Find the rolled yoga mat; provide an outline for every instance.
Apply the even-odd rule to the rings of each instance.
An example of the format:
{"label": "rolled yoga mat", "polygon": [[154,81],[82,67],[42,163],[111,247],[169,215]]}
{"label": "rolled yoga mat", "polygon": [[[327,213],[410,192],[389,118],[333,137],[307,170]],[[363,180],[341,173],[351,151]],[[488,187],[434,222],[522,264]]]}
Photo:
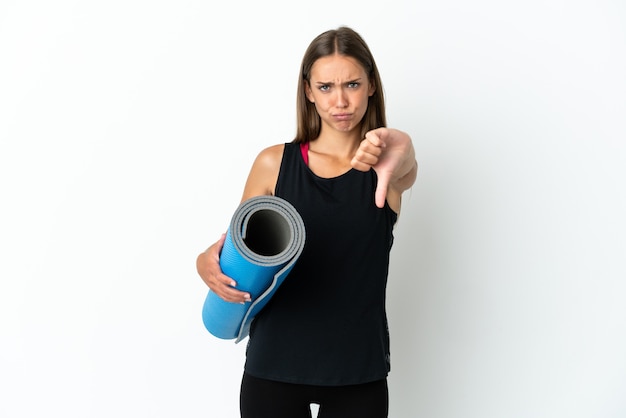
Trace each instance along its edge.
{"label": "rolled yoga mat", "polygon": [[222,339],[236,339],[236,344],[248,335],[251,322],[271,298],[289,273],[303,250],[305,239],[305,228],[301,217],[292,205],[284,199],[273,196],[257,196],[242,202],[235,212],[230,223],[220,257],[220,266],[224,274],[234,279],[237,283],[236,288],[250,293],[252,301],[244,304],[226,302],[210,290],[204,302],[202,314],[204,325],[211,334]]}

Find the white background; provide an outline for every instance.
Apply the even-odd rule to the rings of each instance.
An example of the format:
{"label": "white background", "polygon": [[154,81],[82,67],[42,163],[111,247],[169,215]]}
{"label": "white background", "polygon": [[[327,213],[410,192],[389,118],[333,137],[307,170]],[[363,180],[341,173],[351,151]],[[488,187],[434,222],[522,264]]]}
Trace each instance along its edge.
{"label": "white background", "polygon": [[237,204],[253,157],[265,146],[292,140],[295,130],[295,93],[299,64],[307,44],[320,32],[346,23],[362,34],[376,56],[387,96],[389,125],[411,133],[420,165],[418,181],[406,195],[396,234],[388,292],[388,308],[392,337],[391,418],[616,418],[626,416],[626,39],[626,5],[622,0],[428,1],[209,2],[196,0],[4,1],[0,5],[0,417],[236,417],[245,345],[213,338],[202,326],[201,309],[207,290],[195,272],[195,256],[223,233]]}

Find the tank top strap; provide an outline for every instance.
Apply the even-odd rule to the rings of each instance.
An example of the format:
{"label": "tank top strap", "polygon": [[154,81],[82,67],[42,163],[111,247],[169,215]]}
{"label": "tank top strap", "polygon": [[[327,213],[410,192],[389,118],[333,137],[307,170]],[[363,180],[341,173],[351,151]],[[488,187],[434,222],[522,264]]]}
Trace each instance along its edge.
{"label": "tank top strap", "polygon": [[300,149],[302,157],[306,165],[308,166],[308,158],[309,142],[305,142],[300,144]]}

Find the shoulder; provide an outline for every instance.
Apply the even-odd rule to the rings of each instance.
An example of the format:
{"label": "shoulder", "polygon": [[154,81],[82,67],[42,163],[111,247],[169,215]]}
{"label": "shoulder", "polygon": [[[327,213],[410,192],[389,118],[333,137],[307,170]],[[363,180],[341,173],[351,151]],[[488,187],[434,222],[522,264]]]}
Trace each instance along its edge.
{"label": "shoulder", "polygon": [[266,148],[259,152],[252,165],[244,190],[242,201],[255,196],[264,195],[273,195],[281,165],[283,153],[285,146],[284,144],[278,144]]}
{"label": "shoulder", "polygon": [[277,144],[268,147],[260,151],[255,160],[253,165],[259,165],[269,169],[278,169],[281,163],[285,146],[285,144]]}

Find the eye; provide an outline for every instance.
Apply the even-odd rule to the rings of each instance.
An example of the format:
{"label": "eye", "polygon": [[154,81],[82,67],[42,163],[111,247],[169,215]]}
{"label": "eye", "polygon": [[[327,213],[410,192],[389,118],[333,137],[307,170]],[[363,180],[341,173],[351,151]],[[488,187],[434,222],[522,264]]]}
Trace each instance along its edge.
{"label": "eye", "polygon": [[360,85],[360,83],[358,82],[349,82],[348,85],[349,88],[358,88]]}
{"label": "eye", "polygon": [[323,92],[327,92],[330,88],[330,86],[328,85],[320,85],[319,84],[318,89]]}

